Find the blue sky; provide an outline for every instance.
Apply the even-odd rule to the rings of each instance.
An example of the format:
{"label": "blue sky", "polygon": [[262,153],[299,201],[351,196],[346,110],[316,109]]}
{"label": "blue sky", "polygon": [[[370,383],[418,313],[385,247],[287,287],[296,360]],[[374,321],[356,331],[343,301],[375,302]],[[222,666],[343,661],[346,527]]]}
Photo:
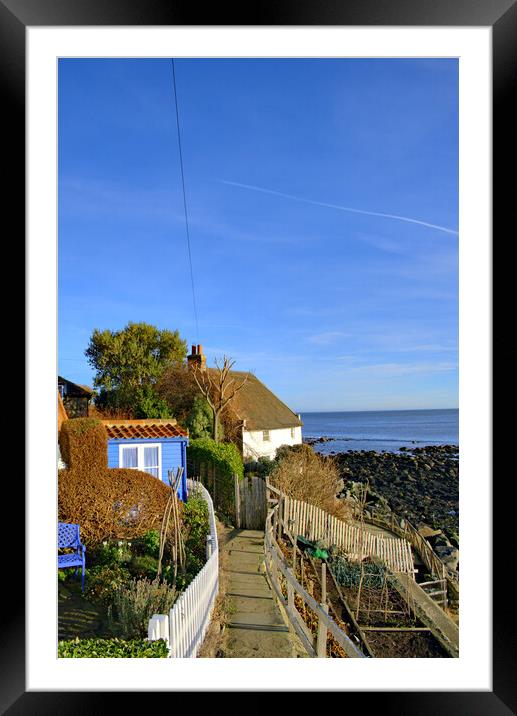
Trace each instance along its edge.
{"label": "blue sky", "polygon": [[188,343],[202,343],[209,362],[225,353],[236,360],[235,369],[252,371],[295,411],[451,408],[458,406],[458,67],[457,60],[411,59],[176,59],[176,73],[199,331],[195,322],[188,260],[170,59],[66,59],[59,62],[59,310],[59,374],[79,383],[92,383],[93,374],[83,355],[93,328],[121,329],[130,321],[145,321],[161,328],[178,329]]}

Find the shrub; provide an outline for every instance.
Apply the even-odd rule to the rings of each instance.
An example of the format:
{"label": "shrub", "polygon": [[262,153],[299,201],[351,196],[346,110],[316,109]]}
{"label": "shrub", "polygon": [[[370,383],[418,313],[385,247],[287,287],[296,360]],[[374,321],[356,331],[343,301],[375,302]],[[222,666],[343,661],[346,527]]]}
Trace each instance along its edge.
{"label": "shrub", "polygon": [[272,484],[290,497],[312,504],[338,517],[348,517],[348,507],[335,496],[341,491],[342,485],[337,467],[332,459],[326,458],[317,454],[308,446],[304,445],[302,449],[284,451],[272,472],[270,478]]}
{"label": "shrub", "polygon": [[96,564],[109,566],[113,565],[124,564],[130,561],[132,557],[131,548],[131,544],[120,540],[118,541],[103,541],[98,547],[95,552],[95,560]]}
{"label": "shrub", "polygon": [[205,398],[197,395],[194,399],[191,411],[188,415],[185,425],[189,430],[189,434],[192,439],[208,438],[212,435],[213,423],[213,412]]}
{"label": "shrub", "polygon": [[89,418],[79,418],[63,422],[60,434],[60,444],[63,457],[68,465],[67,469],[59,471],[58,490],[59,521],[78,523],[81,529],[81,539],[89,548],[107,539],[125,539],[139,536],[160,525],[168,495],[167,486],[150,474],[135,470],[107,467],[107,434],[100,420]]}
{"label": "shrub", "polygon": [[140,541],[143,548],[145,554],[154,557],[159,557],[160,537],[160,533],[156,530],[148,530],[143,536]]}
{"label": "shrub", "polygon": [[62,458],[68,469],[77,471],[86,476],[92,471],[96,472],[108,468],[107,453],[107,432],[101,421],[95,418],[76,418],[64,421],[59,434],[59,444]]}
{"label": "shrub", "polygon": [[200,556],[205,555],[206,536],[210,533],[209,522],[208,503],[200,496],[192,495],[188,500],[183,509],[183,535],[186,549],[196,553]]}
{"label": "shrub", "polygon": [[133,579],[127,584],[121,587],[115,592],[113,604],[116,618],[127,638],[133,638],[144,637],[147,633],[149,619],[155,614],[168,614],[177,597],[177,592],[166,583],[156,579],[152,581],[145,579]]}
{"label": "shrub", "polygon": [[244,468],[245,473],[249,473],[254,474],[261,477],[265,477],[269,476],[276,465],[275,461],[270,459],[269,457],[262,456],[256,461],[254,461],[245,463]]}
{"label": "shrub", "polygon": [[209,438],[200,438],[202,439],[192,440],[187,448],[187,452],[190,459],[198,464],[203,463],[209,463],[213,464],[218,472],[223,475],[230,478],[235,475],[242,479],[244,472],[242,458],[236,446],[232,443],[219,443]]}
{"label": "shrub", "polygon": [[277,447],[274,463],[275,466],[279,464],[283,459],[290,456],[294,453],[296,454],[299,453],[307,456],[307,459],[311,459],[311,455],[315,454],[313,449],[308,445],[304,443],[293,445],[281,445],[278,449]]}
{"label": "shrub", "polygon": [[141,578],[147,578],[152,579],[156,578],[157,573],[158,561],[155,557],[148,555],[134,556],[129,565],[129,570],[133,576]]}
{"label": "shrub", "polygon": [[112,606],[116,591],[129,581],[130,577],[129,571],[125,568],[116,564],[111,565],[98,565],[87,570],[86,589],[86,595],[90,600],[100,603],[106,607]]}
{"label": "shrub", "polygon": [[83,639],[76,638],[75,640],[58,642],[58,658],[168,658],[167,644],[163,639],[149,642],[145,639],[122,640],[118,638],[104,639],[99,638]]}
{"label": "shrub", "polygon": [[164,483],[147,473],[135,470],[120,468],[91,471],[86,478],[80,471],[67,469],[59,471],[58,496],[59,520],[65,522],[79,523],[81,531],[81,539],[89,548],[109,539],[129,539],[144,535],[149,530],[160,526],[168,495],[168,490]]}

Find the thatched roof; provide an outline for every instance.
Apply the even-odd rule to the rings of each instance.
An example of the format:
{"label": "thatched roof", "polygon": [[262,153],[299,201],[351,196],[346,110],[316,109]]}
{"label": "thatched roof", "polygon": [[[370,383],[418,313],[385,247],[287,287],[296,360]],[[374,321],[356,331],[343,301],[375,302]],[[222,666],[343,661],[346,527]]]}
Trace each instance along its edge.
{"label": "thatched roof", "polygon": [[[301,426],[302,422],[294,412],[273,393],[257,378],[250,373],[247,382],[236,394],[231,404],[231,408],[238,418],[246,421],[245,429],[249,431],[258,430],[286,428]],[[241,384],[248,373],[239,371],[230,371],[230,377],[235,380],[236,385]]]}

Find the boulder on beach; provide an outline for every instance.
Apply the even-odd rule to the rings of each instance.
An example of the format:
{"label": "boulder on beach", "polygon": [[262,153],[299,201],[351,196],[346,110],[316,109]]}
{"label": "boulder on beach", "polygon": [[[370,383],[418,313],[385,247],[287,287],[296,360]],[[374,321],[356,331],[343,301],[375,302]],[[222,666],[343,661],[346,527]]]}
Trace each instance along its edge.
{"label": "boulder on beach", "polygon": [[420,523],[417,528],[419,534],[426,539],[437,536],[442,534],[442,530],[438,529],[434,529],[427,524],[423,523]]}

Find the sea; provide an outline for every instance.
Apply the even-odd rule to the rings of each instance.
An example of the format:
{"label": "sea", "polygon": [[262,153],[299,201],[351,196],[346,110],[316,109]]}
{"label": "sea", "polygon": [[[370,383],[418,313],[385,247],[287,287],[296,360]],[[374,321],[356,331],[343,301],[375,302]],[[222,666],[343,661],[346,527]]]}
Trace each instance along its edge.
{"label": "sea", "polygon": [[412,448],[430,445],[459,445],[459,409],[431,409],[422,410],[370,411],[344,412],[311,412],[301,413],[303,438],[313,438],[328,437],[333,439],[328,442],[317,443],[313,445],[314,450],[322,454],[362,450],[381,452],[398,452],[401,447]]}

